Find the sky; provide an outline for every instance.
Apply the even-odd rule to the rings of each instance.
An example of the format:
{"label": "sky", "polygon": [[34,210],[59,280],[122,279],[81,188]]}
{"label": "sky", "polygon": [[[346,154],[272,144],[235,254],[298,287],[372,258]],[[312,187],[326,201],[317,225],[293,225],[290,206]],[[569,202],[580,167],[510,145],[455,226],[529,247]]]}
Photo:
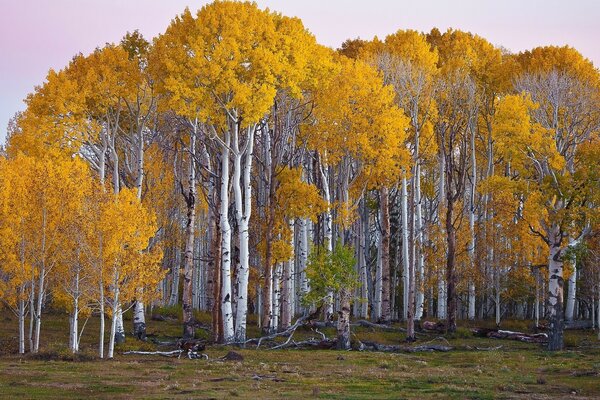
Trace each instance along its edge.
{"label": "sky", "polygon": [[[400,29],[413,29],[426,32],[437,26],[441,31],[451,28],[473,32],[513,52],[517,52],[543,45],[571,45],[600,67],[600,0],[590,0],[356,0],[257,0],[258,6],[301,18],[306,28],[312,32],[320,43],[336,48],[347,38],[371,39],[375,35],[381,38]],[[188,7],[194,12],[208,1],[170,0],[0,0],[0,143],[4,141],[9,118],[26,107],[23,101],[36,85],[42,84],[49,69],[63,69],[74,55],[80,52],[86,54],[108,42],[118,42],[125,33],[137,29],[148,39],[164,32],[172,18]]]}

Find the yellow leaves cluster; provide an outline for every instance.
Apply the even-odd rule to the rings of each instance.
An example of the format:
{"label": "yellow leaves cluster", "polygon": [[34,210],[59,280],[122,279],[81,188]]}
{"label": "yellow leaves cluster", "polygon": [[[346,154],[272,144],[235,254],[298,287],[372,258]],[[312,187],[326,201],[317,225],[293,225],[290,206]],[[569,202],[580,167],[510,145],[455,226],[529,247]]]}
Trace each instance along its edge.
{"label": "yellow leaves cluster", "polygon": [[277,206],[282,215],[283,219],[307,218],[315,222],[319,214],[325,210],[326,204],[320,195],[317,186],[302,181],[302,172],[301,168],[293,168],[285,167],[278,173],[277,178],[279,184],[276,191]]}
{"label": "yellow leaves cluster", "polygon": [[308,60],[316,46],[315,39],[303,27],[299,19],[286,17],[258,8],[256,4],[247,2],[221,1],[204,6],[195,17],[187,10],[173,21],[165,33],[155,41],[155,71],[163,89],[169,96],[168,105],[181,115],[191,118],[199,117],[201,121],[206,122],[223,129],[227,129],[227,124],[241,121],[242,127],[256,123],[268,113],[278,90],[284,89],[298,97],[301,93],[300,86],[306,79]]}
{"label": "yellow leaves cluster", "polygon": [[530,170],[534,169],[531,162],[548,163],[551,169],[560,170],[564,167],[564,159],[557,151],[555,139],[551,131],[532,120],[531,113],[539,107],[525,94],[506,95],[497,102],[495,117],[493,123],[493,136],[496,141],[498,154],[503,157],[505,161],[510,163],[524,175]]}
{"label": "yellow leaves cluster", "polygon": [[156,232],[154,216],[142,206],[133,190],[124,190],[116,198],[99,185],[84,161],[78,157],[31,157],[19,153],[13,158],[0,160],[0,230],[3,234],[0,238],[1,273],[9,284],[3,294],[5,300],[12,303],[20,296],[28,296],[32,281],[43,273],[47,275],[55,303],[69,309],[76,294],[79,298],[81,308],[98,301],[98,289],[104,277],[119,267],[123,286],[130,289],[129,299],[133,299],[133,290],[137,287],[149,287],[148,296],[154,290],[162,276],[159,262],[161,254],[159,249],[147,251],[150,239]]}
{"label": "yellow leaves cluster", "polygon": [[408,155],[402,144],[408,127],[408,119],[396,105],[394,100],[395,94],[391,87],[383,85],[382,77],[370,66],[360,61],[351,60],[341,56],[337,58],[338,68],[315,94],[315,123],[307,129],[307,141],[310,147],[325,155],[328,164],[335,166],[346,156],[359,161],[362,167],[362,181],[370,187],[377,187],[397,180],[401,167],[407,163]]}

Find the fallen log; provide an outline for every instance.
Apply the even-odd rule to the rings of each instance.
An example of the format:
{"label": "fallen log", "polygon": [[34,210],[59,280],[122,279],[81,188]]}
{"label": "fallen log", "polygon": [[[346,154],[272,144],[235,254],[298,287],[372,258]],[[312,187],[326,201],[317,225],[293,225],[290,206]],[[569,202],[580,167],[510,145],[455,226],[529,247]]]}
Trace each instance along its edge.
{"label": "fallen log", "polygon": [[[180,358],[185,351],[181,349],[177,349],[179,350],[167,351],[128,351],[121,353],[124,355],[158,355],[168,357],[175,357]],[[190,359],[204,359],[209,360],[208,355],[192,351],[188,351],[186,356]]]}
{"label": "fallen log", "polygon": [[423,352],[431,352],[436,351],[443,352],[447,352],[453,349],[453,347],[444,345],[436,344],[426,344],[414,346],[389,345],[381,344],[374,342],[366,341],[362,342],[365,350],[377,351],[384,352],[402,352],[406,353]]}
{"label": "fallen log", "polygon": [[383,324],[375,323],[365,320],[357,320],[356,322],[352,323],[351,322],[351,326],[357,327],[357,326],[376,329],[389,332],[406,332],[406,329],[399,327],[395,327],[388,325]]}
{"label": "fallen log", "polygon": [[545,333],[529,334],[521,332],[517,332],[505,330],[496,329],[480,328],[475,328],[471,330],[475,336],[486,337],[496,339],[514,340],[523,342],[528,343],[547,343],[548,339],[548,335]]}
{"label": "fallen log", "polygon": [[439,321],[437,322],[427,321],[423,321],[421,328],[426,331],[434,331],[439,333],[443,333],[446,332],[446,326],[443,322]]}

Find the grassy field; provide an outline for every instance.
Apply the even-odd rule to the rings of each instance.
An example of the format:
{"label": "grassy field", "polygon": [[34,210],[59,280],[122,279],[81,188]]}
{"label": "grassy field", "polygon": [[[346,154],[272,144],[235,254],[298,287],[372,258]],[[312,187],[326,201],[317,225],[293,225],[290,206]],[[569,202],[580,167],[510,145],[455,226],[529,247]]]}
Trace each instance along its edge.
{"label": "grassy field", "polygon": [[[46,314],[42,328],[42,352],[37,356],[20,357],[16,354],[16,321],[4,313],[0,331],[0,399],[67,399],[100,398],[104,399],[229,398],[267,399],[276,398],[377,399],[426,398],[493,399],[600,398],[600,343],[591,331],[569,331],[566,338],[567,350],[550,354],[537,345],[511,341],[473,338],[465,326],[453,336],[444,338],[456,349],[446,353],[415,353],[409,354],[316,350],[234,350],[243,355],[244,361],[219,361],[231,348],[213,346],[208,349],[209,360],[174,359],[157,356],[133,356],[120,354],[126,349],[154,350],[157,346],[129,339],[117,349],[115,360],[99,360],[94,357],[98,325],[97,319],[90,319],[82,339],[82,355],[73,361],[65,345],[67,338],[67,317],[59,314]],[[357,338],[391,344],[400,344],[404,337],[394,332],[377,332],[361,327],[355,331]],[[178,320],[164,322],[148,321],[148,332],[162,339],[179,335],[181,330]],[[503,324],[506,329],[527,329],[527,323],[520,321],[508,321]],[[435,335],[423,335],[419,342],[442,340]],[[298,339],[314,335],[311,331],[297,331]],[[483,351],[477,349],[501,346],[499,350]],[[176,314],[176,310],[163,310],[165,314]],[[258,335],[256,329],[251,329],[249,336]]]}

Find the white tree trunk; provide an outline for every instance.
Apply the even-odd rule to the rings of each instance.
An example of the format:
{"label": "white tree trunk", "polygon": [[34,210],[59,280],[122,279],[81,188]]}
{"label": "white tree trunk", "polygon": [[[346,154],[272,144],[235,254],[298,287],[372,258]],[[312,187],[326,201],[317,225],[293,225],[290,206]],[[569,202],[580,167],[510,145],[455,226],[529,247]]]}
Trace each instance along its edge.
{"label": "white tree trunk", "polygon": [[74,279],[75,279],[75,292],[73,295],[73,308],[71,316],[72,321],[71,325],[70,338],[70,343],[72,352],[75,353],[79,351],[78,330],[79,301],[79,268],[76,272]]}
{"label": "white tree trunk", "polygon": [[[326,208],[324,222],[324,234],[327,250],[330,254],[333,250],[333,236],[332,225],[331,202],[331,197],[329,183],[329,170],[326,163],[323,164],[319,163],[320,170],[323,186],[324,197],[326,204]],[[327,321],[332,320],[334,311],[333,298],[333,291],[329,291],[327,294],[327,298],[325,310],[325,317]]]}
{"label": "white tree trunk", "polygon": [[44,288],[45,274],[45,268],[42,266],[39,277],[38,286],[38,294],[36,307],[35,314],[35,326],[34,343],[34,347],[33,352],[36,353],[39,351],[40,336],[41,328],[41,316],[45,287]]}
{"label": "white tree trunk", "polygon": [[[476,244],[475,227],[475,216],[476,212],[475,205],[475,196],[477,185],[477,162],[475,148],[475,130],[472,118],[469,124],[471,133],[470,141],[471,147],[471,159],[472,177],[470,190],[469,209],[469,225],[470,231],[469,258],[471,274],[475,273],[476,266],[475,261],[475,248]],[[468,320],[475,320],[475,294],[475,285],[471,276],[468,285]]]}
{"label": "white tree trunk", "polygon": [[[233,140],[234,152],[234,167],[233,184],[236,218],[238,226],[238,230],[240,251],[239,250],[240,261],[238,273],[238,282],[237,301],[235,325],[235,340],[242,343],[246,338],[246,325],[248,305],[249,261],[249,225],[251,214],[252,187],[251,182],[251,174],[253,155],[254,135],[255,127],[247,128],[247,134],[245,148],[245,160],[242,168],[242,154],[239,149],[238,143],[239,139],[237,129]],[[241,177],[244,182],[239,182]]]}
{"label": "white tree trunk", "polygon": [[407,183],[406,176],[404,173],[402,180],[401,198],[402,230],[402,248],[403,270],[403,320],[407,320],[408,316],[409,290],[410,281],[409,266],[409,251],[408,228],[408,204]]}
{"label": "white tree trunk", "polygon": [[100,296],[99,303],[100,321],[99,344],[99,356],[101,359],[104,358],[104,345],[105,323],[105,307],[104,288],[104,284],[101,278],[99,285]]}
{"label": "white tree trunk", "polygon": [[300,233],[299,260],[300,282],[300,294],[301,298],[307,294],[309,290],[309,285],[308,278],[306,273],[306,269],[308,260],[308,246],[309,242],[308,237],[309,226],[310,220],[306,219],[300,219]]}
{"label": "white tree trunk", "polygon": [[442,320],[447,318],[446,308],[447,302],[447,296],[445,280],[444,278],[445,274],[443,270],[438,272],[438,294],[437,311],[437,315],[438,319]]}
{"label": "white tree trunk", "polygon": [[549,315],[549,337],[548,350],[561,350],[563,347],[563,330],[564,326],[563,303],[563,268],[561,242],[562,241],[560,229],[557,225],[553,225],[550,229],[548,240],[550,245],[549,260],[548,309]]}
{"label": "white tree trunk", "polygon": [[277,263],[274,269],[273,274],[273,286],[272,299],[272,331],[278,331],[280,327],[280,308],[281,286],[282,263]]}
{"label": "white tree trunk", "polygon": [[223,339],[226,344],[234,340],[234,330],[232,304],[231,275],[231,227],[229,221],[229,215],[228,211],[229,207],[229,148],[231,141],[230,132],[225,132],[225,142],[221,149],[221,190],[220,219],[220,226],[222,234],[221,247],[221,271],[222,275],[221,288],[221,300],[223,331]]}
{"label": "white tree trunk", "polygon": [[[138,133],[137,162],[137,174],[136,181],[137,197],[141,202],[142,198],[142,192],[144,172],[144,130],[143,126],[139,128]],[[134,336],[142,340],[146,338],[145,308],[143,302],[140,300],[136,300],[133,312],[133,326]],[[137,292],[141,293],[141,289]]]}
{"label": "white tree trunk", "polygon": [[19,333],[19,354],[25,354],[25,300],[20,299],[18,303],[18,311]]}
{"label": "white tree trunk", "polygon": [[[568,321],[572,321],[575,315],[576,293],[577,276],[577,272],[576,259],[573,259],[573,270],[569,280],[567,299],[565,311],[565,319]],[[571,239],[569,241],[569,247],[574,246],[578,243],[575,240]]]}
{"label": "white tree trunk", "polygon": [[118,284],[119,282],[119,274],[116,268],[114,272],[113,287],[113,295],[112,310],[111,327],[108,352],[107,357],[110,359],[114,357],[114,348],[117,341],[118,328],[118,324],[119,314],[122,318],[120,303],[120,292]]}
{"label": "white tree trunk", "polygon": [[416,269],[418,278],[416,284],[416,295],[415,316],[415,320],[419,320],[423,317],[424,303],[424,253],[422,248],[423,240],[423,229],[422,206],[421,183],[420,174],[421,176],[421,169],[420,162],[417,161],[415,172],[415,225],[416,236],[415,259],[417,264]]}
{"label": "white tree trunk", "polygon": [[125,340],[125,331],[123,321],[123,314],[122,307],[120,303],[118,303],[116,311],[116,331],[114,337],[115,342],[118,344],[123,343]]}
{"label": "white tree trunk", "polygon": [[372,319],[377,322],[381,317],[382,295],[382,252],[381,235],[378,229],[376,232],[377,254],[375,274],[374,294],[372,308]]}

